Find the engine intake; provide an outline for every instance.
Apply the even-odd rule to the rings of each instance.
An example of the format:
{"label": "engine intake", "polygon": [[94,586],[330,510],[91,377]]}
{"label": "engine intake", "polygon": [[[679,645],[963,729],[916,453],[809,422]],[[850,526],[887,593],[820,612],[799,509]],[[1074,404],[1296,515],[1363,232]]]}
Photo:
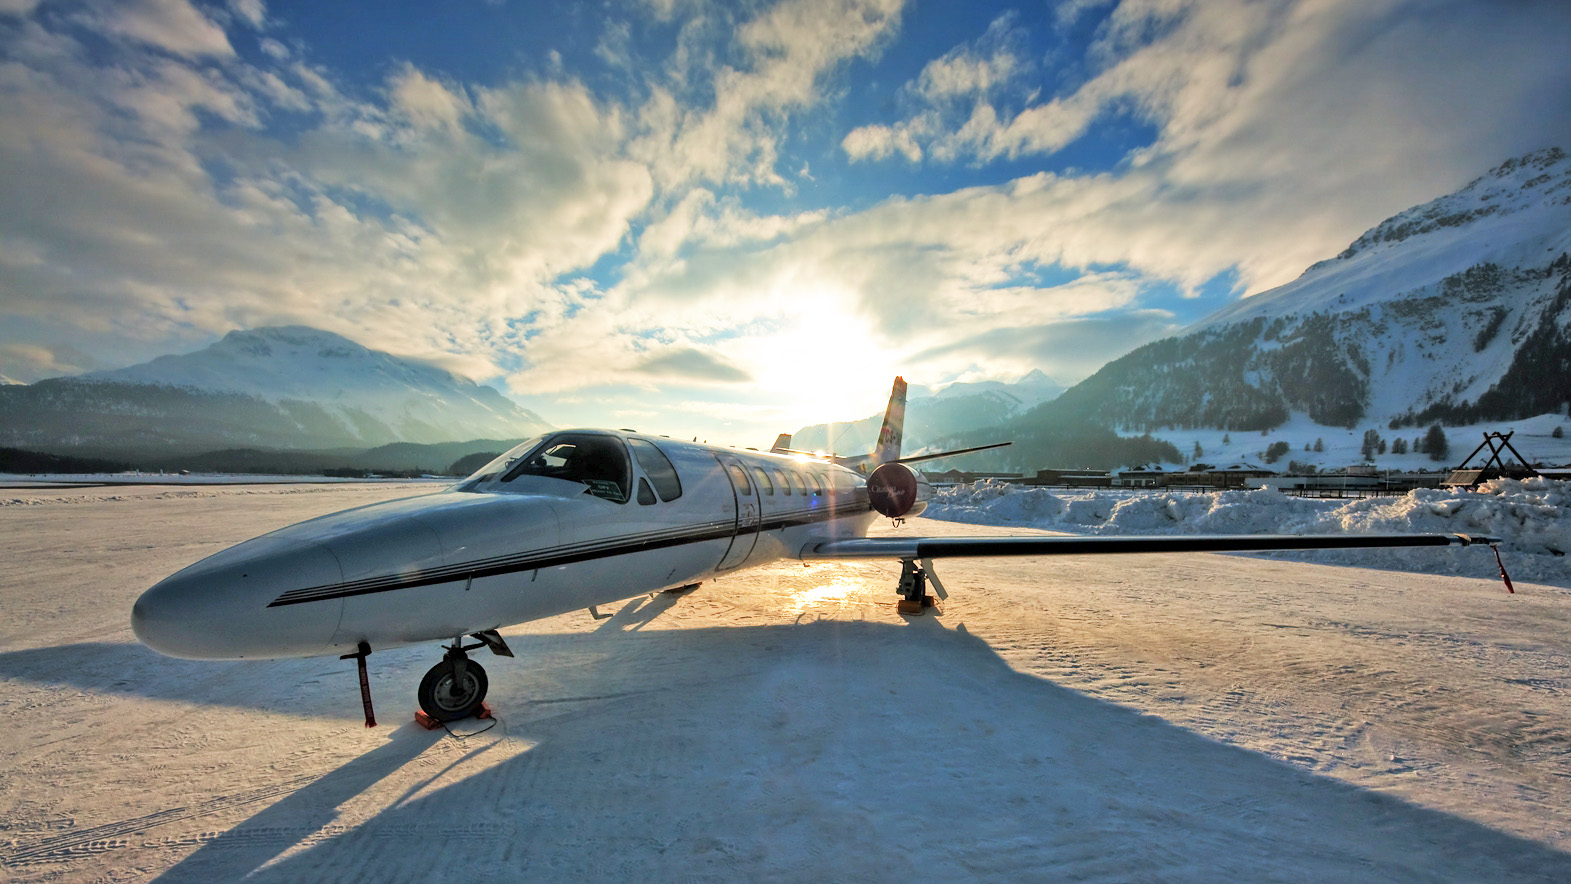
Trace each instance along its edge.
{"label": "engine intake", "polygon": [[918,515],[923,512],[932,493],[931,485],[919,472],[904,464],[890,461],[877,467],[866,481],[870,504],[875,511],[889,518],[898,518]]}

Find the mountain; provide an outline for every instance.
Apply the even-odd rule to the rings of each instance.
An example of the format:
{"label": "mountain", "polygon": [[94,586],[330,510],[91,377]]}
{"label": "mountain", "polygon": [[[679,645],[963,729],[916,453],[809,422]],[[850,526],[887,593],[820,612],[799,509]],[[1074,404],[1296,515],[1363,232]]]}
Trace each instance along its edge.
{"label": "mountain", "polygon": [[1140,347],[1021,419],[1027,425],[1083,421],[1122,429],[1203,428],[1269,430],[1300,414],[1324,426],[1458,424],[1511,420],[1565,410],[1571,398],[1571,160],[1563,150],[1549,149],[1506,162],[1454,193],[1400,213],[1369,230],[1336,257],[1313,265],[1295,281],[1230,305],[1174,337]]}
{"label": "mountain", "polygon": [[[1014,383],[996,381],[958,382],[936,389],[915,385],[909,387],[904,433],[904,452],[910,455],[937,440],[973,427],[995,425],[1059,395],[1065,389],[1039,370],[1034,370]],[[802,450],[821,450],[844,454],[861,454],[872,450],[884,416],[881,411],[853,422],[812,425],[799,430],[793,436],[792,447]]]}
{"label": "mountain", "polygon": [[196,353],[165,356],[127,368],[0,388],[0,443],[34,449],[135,453],[193,452],[222,448],[312,449],[363,448],[401,442],[442,443],[482,438],[505,439],[528,437],[550,426],[495,390],[435,367],[372,350],[335,334],[296,325],[231,332],[218,342]]}

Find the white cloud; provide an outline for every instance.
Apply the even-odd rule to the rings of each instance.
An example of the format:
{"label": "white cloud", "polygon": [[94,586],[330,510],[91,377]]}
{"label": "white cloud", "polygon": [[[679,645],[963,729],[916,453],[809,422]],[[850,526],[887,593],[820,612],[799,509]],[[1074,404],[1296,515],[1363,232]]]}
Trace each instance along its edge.
{"label": "white cloud", "polygon": [[[936,381],[963,374],[1017,374],[1036,366],[1071,379],[1174,324],[1146,301],[1154,285],[1196,286],[1233,266],[1252,289],[1287,279],[1390,213],[1448,190],[1505,157],[1567,138],[1568,98],[1559,43],[1571,13],[1547,6],[1369,3],[1121,2],[1072,76],[1025,44],[1020,20],[1008,18],[921,65],[898,95],[896,121],[852,120],[839,144],[862,163],[954,164],[984,171],[993,160],[1050,157],[1111,116],[1133,116],[1155,128],[1155,140],[1109,171],[1052,173],[854,208],[816,200],[812,211],[749,208],[812,183],[787,147],[843,88],[851,64],[883,53],[899,29],[900,4],[875,0],[796,0],[746,7],[692,0],[653,4],[649,14],[681,20],[669,63],[627,67],[637,97],[603,95],[558,69],[533,80],[472,83],[408,63],[393,68],[379,89],[347,84],[312,58],[309,44],[262,39],[258,59],[235,57],[219,26],[187,3],[98,4],[91,22],[57,15],[11,24],[0,76],[0,372],[132,361],[239,326],[301,321],[477,377],[504,377],[520,395],[584,390],[586,402],[724,421],[776,420],[789,407],[852,418],[877,406],[894,371]],[[225,20],[280,32],[261,5],[237,4]],[[613,26],[599,46],[611,59],[637,49]],[[81,359],[44,338],[88,341]],[[1059,5],[1070,25],[1096,2]],[[757,409],[724,391],[746,380]],[[123,39],[77,42],[87,25]],[[1103,268],[1061,284],[1062,268]],[[814,158],[813,169],[827,182],[838,171]]]}
{"label": "white cloud", "polygon": [[229,0],[229,8],[237,16],[255,29],[260,30],[266,26],[266,8],[264,0]]}
{"label": "white cloud", "polygon": [[290,51],[286,45],[279,41],[271,38],[262,38],[259,42],[259,46],[266,55],[277,61],[282,61],[290,58]]}
{"label": "white cloud", "polygon": [[[757,184],[786,188],[790,185],[776,170],[781,121],[819,101],[824,77],[849,59],[876,53],[898,24],[902,0],[782,0],[736,28],[736,41],[747,63],[743,66],[711,65],[709,57],[685,40],[672,67],[676,89],[686,90],[691,72],[702,68],[708,75],[713,101],[704,108],[680,106],[673,89],[654,85],[651,101],[641,112],[646,134],[634,144],[634,156],[650,165],[661,190],[680,189],[692,183]],[[697,18],[684,32],[684,37],[710,32],[715,23]]]}
{"label": "white cloud", "polygon": [[[1106,116],[1131,113],[1157,126],[1156,142],[1130,155],[1117,173],[1087,177],[1078,186],[1054,181],[1049,192],[1075,191],[1074,200],[1044,211],[1068,244],[1061,250],[1068,260],[1103,263],[1131,262],[1150,275],[1194,286],[1237,263],[1242,282],[1253,291],[1287,281],[1312,262],[1332,254],[1382,217],[1452,189],[1502,159],[1568,138],[1564,51],[1552,34],[1571,33],[1571,6],[1382,2],[1255,3],[1244,0],[1124,0],[1113,12],[1090,56],[1101,69],[1071,92],[1049,96],[1010,115],[990,100],[978,100],[964,119],[943,113],[931,102],[893,126],[856,128],[842,144],[852,159],[875,160],[895,154],[896,138],[909,138],[915,145],[900,151],[911,161],[972,163],[1053,153],[1073,143]],[[923,96],[930,92],[918,79],[907,88]],[[956,75],[950,83],[979,82]]]}
{"label": "white cloud", "polygon": [[232,56],[234,52],[222,28],[185,0],[116,0],[104,3],[93,15],[109,33],[146,44],[180,56]]}
{"label": "white cloud", "polygon": [[463,117],[471,112],[471,106],[461,87],[438,81],[407,63],[393,78],[389,88],[393,107],[418,129],[457,129]]}
{"label": "white cloud", "polygon": [[912,163],[920,162],[924,154],[913,133],[912,127],[909,123],[896,128],[880,124],[873,124],[859,127],[846,134],[841,146],[852,160],[870,159],[884,159],[898,152]]}
{"label": "white cloud", "polygon": [[1074,24],[1090,10],[1110,5],[1117,0],[1058,0],[1055,9],[1055,18],[1059,28],[1065,28]]}
{"label": "white cloud", "polygon": [[1006,15],[994,21],[983,36],[973,43],[961,46],[926,64],[912,87],[915,93],[928,102],[940,102],[957,98],[970,98],[987,95],[1005,86],[1031,66],[1021,57],[1015,45],[1014,15]]}
{"label": "white cloud", "polygon": [[[28,38],[29,64],[0,65],[0,205],[0,300],[9,327],[0,340],[14,342],[51,317],[69,316],[77,334],[102,342],[96,356],[112,365],[162,352],[172,329],[189,339],[239,326],[299,322],[339,331],[375,346],[430,359],[480,378],[504,373],[520,347],[511,321],[560,309],[554,277],[591,263],[621,242],[653,193],[647,169],[622,157],[627,136],[620,112],[571,82],[518,84],[471,91],[409,66],[394,72],[381,105],[349,102],[320,70],[296,60],[271,68],[234,63],[219,67],[169,54],[170,39],[152,53],[128,50],[107,67],[66,38],[46,55]],[[316,124],[285,142],[261,129],[265,106],[318,115]],[[475,117],[489,134],[478,138],[462,124]]]}

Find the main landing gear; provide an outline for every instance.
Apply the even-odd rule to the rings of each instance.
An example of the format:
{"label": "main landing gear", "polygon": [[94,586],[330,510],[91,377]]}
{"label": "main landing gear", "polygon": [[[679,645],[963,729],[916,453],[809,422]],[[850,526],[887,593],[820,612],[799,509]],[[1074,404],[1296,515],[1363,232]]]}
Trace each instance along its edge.
{"label": "main landing gear", "polygon": [[444,659],[429,670],[422,680],[417,693],[418,702],[425,715],[436,722],[454,721],[481,713],[488,686],[488,680],[483,667],[468,658],[467,652],[486,646],[499,656],[513,657],[513,654],[495,629],[473,634],[480,642],[470,645],[462,644],[462,636],[456,637],[453,645],[445,648]]}
{"label": "main landing gear", "polygon": [[939,599],[947,598],[947,593],[926,560],[902,559],[902,571],[897,591],[901,598],[897,605],[897,611],[902,614],[921,615],[926,608],[936,607],[937,602],[934,596],[925,592],[930,581]]}

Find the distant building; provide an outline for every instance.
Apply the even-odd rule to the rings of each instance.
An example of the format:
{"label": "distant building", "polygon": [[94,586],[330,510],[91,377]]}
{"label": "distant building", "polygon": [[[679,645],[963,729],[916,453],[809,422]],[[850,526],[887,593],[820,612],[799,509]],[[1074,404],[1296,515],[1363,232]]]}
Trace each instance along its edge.
{"label": "distant building", "polygon": [[1010,482],[1018,482],[1024,477],[1018,473],[1009,473],[966,471],[953,469],[942,472],[922,472],[930,483],[937,485],[973,484],[977,481],[989,479]]}
{"label": "distant building", "polygon": [[1037,471],[1035,477],[1022,480],[1023,484],[1046,486],[1096,487],[1112,487],[1112,476],[1108,472],[1078,469],[1042,469]]}
{"label": "distant building", "polygon": [[1113,484],[1123,487],[1161,487],[1167,485],[1170,476],[1174,474],[1164,470],[1159,466],[1142,466],[1120,471]]}
{"label": "distant building", "polygon": [[1242,462],[1223,467],[1211,469],[1205,473],[1210,485],[1220,488],[1232,488],[1253,487],[1262,483],[1254,481],[1274,477],[1276,472],[1254,464]]}

